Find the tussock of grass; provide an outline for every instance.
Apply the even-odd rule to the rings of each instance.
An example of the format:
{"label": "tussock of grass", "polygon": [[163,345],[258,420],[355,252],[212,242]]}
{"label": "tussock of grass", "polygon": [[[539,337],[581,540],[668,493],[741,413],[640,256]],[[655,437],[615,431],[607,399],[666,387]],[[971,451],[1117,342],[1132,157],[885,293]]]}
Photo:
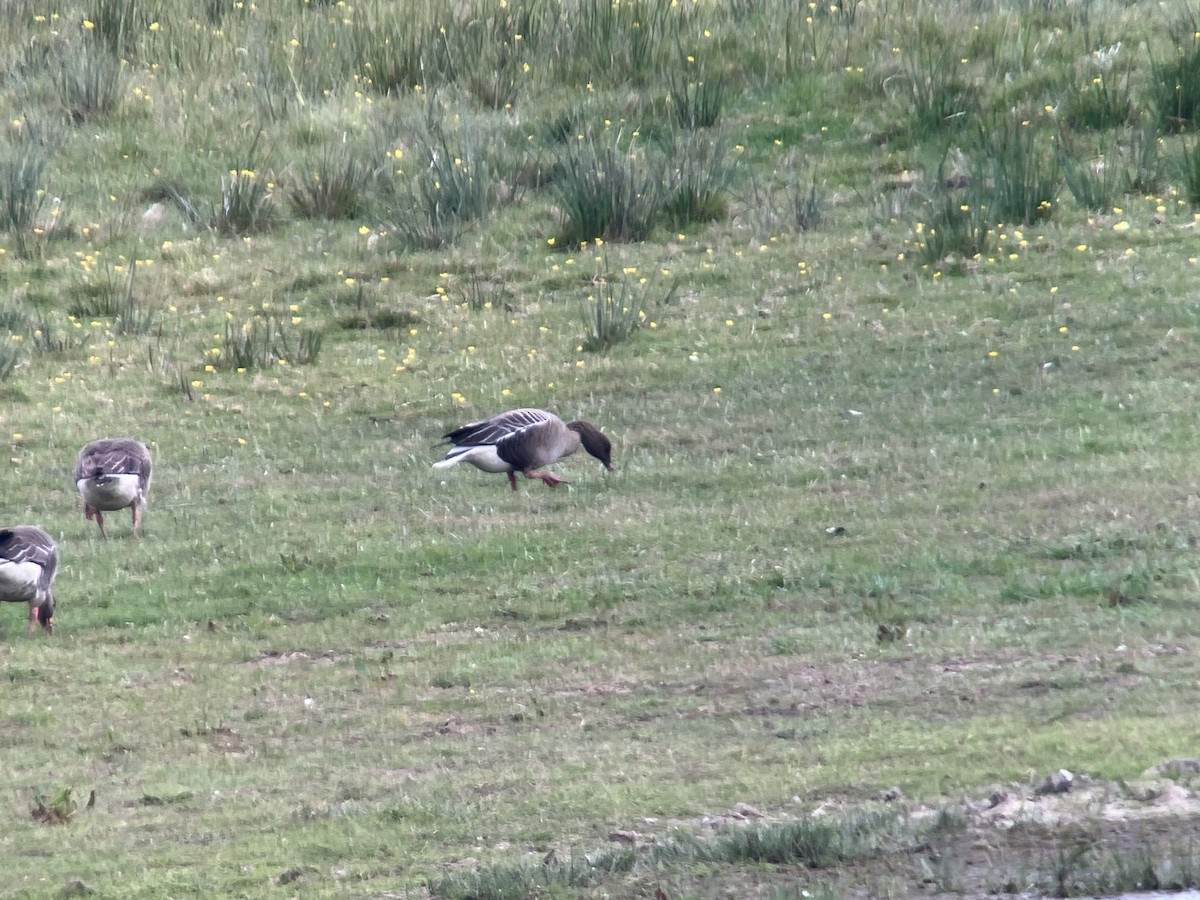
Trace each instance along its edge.
{"label": "tussock of grass", "polygon": [[11,233],[17,253],[23,257],[33,256],[42,243],[32,231],[45,203],[44,177],[54,153],[53,149],[36,139],[19,141],[4,147],[0,160],[0,228]]}
{"label": "tussock of grass", "polygon": [[617,850],[581,857],[571,856],[562,861],[549,857],[539,865],[535,863],[497,868],[473,875],[445,879],[429,886],[433,895],[451,900],[515,900],[558,889],[587,887],[603,880],[605,876],[629,871],[637,861],[637,854],[631,850]]}
{"label": "tussock of grass", "polygon": [[115,330],[122,334],[146,334],[152,329],[156,316],[139,300],[135,290],[138,268],[136,259],[133,265],[126,265],[121,272],[106,264],[102,265],[99,270],[77,284],[76,295],[68,309],[70,317],[84,320],[105,319],[113,320]]}
{"label": "tussock of grass", "polygon": [[760,864],[822,869],[914,846],[930,827],[914,825],[906,816],[880,813],[837,819],[807,819],[778,824],[733,826],[710,837],[676,835],[640,852],[628,848],[583,855],[573,853],[563,861],[553,850],[540,862],[490,867],[473,873],[448,877],[429,885],[434,896],[449,898],[504,898],[527,897],[539,891],[563,887],[602,886],[617,876],[636,871],[643,877],[653,877],[682,866],[725,865],[744,867]]}
{"label": "tussock of grass", "polygon": [[63,104],[74,122],[81,123],[112,113],[119,107],[125,87],[125,80],[120,61],[91,42],[85,42],[82,46],[66,53],[59,75],[59,84]]}
{"label": "tussock of grass", "polygon": [[287,187],[287,195],[296,214],[301,217],[340,220],[355,219],[366,211],[376,180],[376,167],[356,155],[347,147],[329,148],[327,144],[311,162],[301,167]]}
{"label": "tussock of grass", "polygon": [[489,146],[487,133],[473,119],[454,131],[446,124],[444,111],[438,102],[426,105],[424,121],[417,126],[413,148],[408,153],[408,160],[397,171],[385,217],[392,231],[410,248],[434,249],[453,242],[468,223],[485,218],[490,208],[494,148]]}
{"label": "tussock of grass", "polygon": [[902,817],[883,814],[875,814],[830,821],[809,819],[778,825],[759,827],[732,828],[703,848],[702,858],[734,863],[754,862],[824,868],[879,852],[882,847],[896,838],[899,828],[907,827]]}
{"label": "tussock of grass", "polygon": [[736,174],[736,161],[728,141],[723,139],[706,139],[692,136],[675,147],[671,154],[673,176],[664,205],[664,212],[669,223],[677,230],[724,219],[729,211],[728,194]]}
{"label": "tussock of grass", "polygon": [[607,241],[636,242],[648,237],[665,204],[661,161],[648,163],[636,140],[619,134],[606,133],[596,136],[588,136],[567,144],[564,150],[560,176],[551,186],[558,198],[564,220],[554,243],[561,247],[571,248],[598,238]]}
{"label": "tussock of grass", "polygon": [[85,11],[86,19],[92,26],[88,29],[93,39],[117,59],[134,56],[137,42],[147,32],[155,17],[154,4],[146,4],[131,0],[91,0]]}
{"label": "tussock of grass", "polygon": [[725,81],[721,76],[705,77],[696,73],[688,73],[684,75],[672,75],[669,95],[670,107],[680,127],[691,130],[712,127],[719,121],[725,100]]}
{"label": "tussock of grass", "polygon": [[908,109],[908,126],[914,139],[927,139],[946,130],[958,130],[970,123],[977,110],[977,95],[971,90],[969,74],[964,63],[964,54],[952,36],[946,33],[946,26],[926,14],[907,26],[907,40],[901,42],[912,50],[899,55],[899,72],[884,77],[885,90],[894,91],[897,101]]}
{"label": "tussock of grass", "polygon": [[993,225],[995,218],[984,189],[976,175],[969,175],[965,188],[958,188],[942,170],[930,193],[926,209],[920,220],[922,260],[927,264],[941,267],[945,264],[978,258],[991,250],[993,243]]}
{"label": "tussock of grass", "polygon": [[231,320],[226,322],[222,341],[215,350],[209,349],[203,355],[206,365],[224,369],[249,370],[286,365],[307,365],[316,362],[322,347],[323,331],[294,323],[288,314],[265,311],[244,320]]}
{"label": "tussock of grass", "polygon": [[1194,10],[1185,9],[1175,14],[1168,26],[1172,39],[1168,41],[1166,51],[1153,54],[1151,70],[1153,89],[1152,102],[1164,128],[1175,131],[1187,131],[1195,122],[1200,111],[1200,47],[1196,46],[1194,36],[1200,23]]}
{"label": "tussock of grass", "polygon": [[1051,217],[1061,175],[1052,132],[1038,123],[1022,117],[1000,116],[982,129],[978,136],[982,161],[979,167],[988,177],[985,199],[987,210],[995,222],[1033,223]]}
{"label": "tussock of grass", "polygon": [[23,336],[6,330],[0,330],[0,377],[0,381],[6,380],[10,377],[22,360],[23,356],[22,350],[18,342]]}
{"label": "tussock of grass", "polygon": [[601,290],[585,299],[583,318],[586,331],[581,348],[592,352],[606,350],[632,337],[640,326],[644,314],[631,297],[628,282],[621,279],[619,293],[615,290],[611,281],[605,279],[600,286]]}
{"label": "tussock of grass", "polygon": [[1121,158],[1123,149],[1112,144],[1106,151],[1089,158],[1061,152],[1059,159],[1065,182],[1075,201],[1083,208],[1104,212],[1119,204],[1123,195],[1131,186],[1128,172]]}

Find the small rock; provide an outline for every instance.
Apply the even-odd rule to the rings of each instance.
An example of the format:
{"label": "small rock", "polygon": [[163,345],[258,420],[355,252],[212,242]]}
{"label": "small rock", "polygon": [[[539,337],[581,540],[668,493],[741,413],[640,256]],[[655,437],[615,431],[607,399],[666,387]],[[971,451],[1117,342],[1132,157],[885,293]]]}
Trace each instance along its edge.
{"label": "small rock", "polygon": [[316,873],[316,869],[309,866],[300,866],[287,869],[277,877],[276,882],[278,885],[283,886],[300,881],[312,874]]}
{"label": "small rock", "polygon": [[903,639],[907,636],[908,630],[906,626],[902,623],[879,623],[877,627],[877,640],[881,643],[889,643],[898,641]]}
{"label": "small rock", "polygon": [[1033,790],[1036,795],[1058,794],[1070,792],[1075,777],[1069,770],[1061,769],[1045,777]]}
{"label": "small rock", "polygon": [[1151,781],[1127,782],[1125,786],[1129,796],[1136,801],[1145,803],[1157,801],[1164,794],[1167,783]]}
{"label": "small rock", "polygon": [[1192,759],[1173,759],[1162,762],[1156,770],[1163,775],[1174,778],[1182,778],[1193,775],[1200,774],[1200,760]]}
{"label": "small rock", "polygon": [[142,214],[141,219],[143,226],[154,226],[162,223],[166,215],[166,206],[161,202],[155,202],[148,207]]}
{"label": "small rock", "polygon": [[615,830],[609,834],[608,839],[611,842],[631,845],[635,845],[641,837],[637,832],[622,830]]}

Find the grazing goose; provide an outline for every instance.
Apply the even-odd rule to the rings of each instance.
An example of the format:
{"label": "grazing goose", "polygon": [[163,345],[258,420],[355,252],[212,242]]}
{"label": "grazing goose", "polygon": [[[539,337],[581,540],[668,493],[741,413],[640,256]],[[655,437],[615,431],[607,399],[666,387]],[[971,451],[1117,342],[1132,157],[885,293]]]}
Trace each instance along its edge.
{"label": "grazing goose", "polygon": [[30,607],[28,635],[33,636],[39,623],[52,635],[55,603],[52,587],[58,563],[58,551],[55,543],[48,533],[35,526],[18,525],[0,529],[0,602],[28,602]]}
{"label": "grazing goose", "polygon": [[133,533],[137,537],[147,500],[146,493],[149,489],[152,472],[152,461],[148,448],[139,441],[127,438],[97,440],[87,444],[80,452],[75,463],[74,478],[84,502],[84,512],[87,520],[96,520],[102,535],[106,537],[102,512],[131,508]]}
{"label": "grazing goose", "polygon": [[466,425],[446,434],[443,442],[455,445],[434,467],[446,468],[465,461],[486,472],[506,473],[513,491],[517,490],[516,472],[520,472],[530,479],[541,479],[549,488],[567,482],[552,473],[532,471],[575,453],[581,447],[611,470],[611,442],[597,427],[585,421],[564,422],[557,416],[539,409],[524,408],[501,413],[486,420]]}

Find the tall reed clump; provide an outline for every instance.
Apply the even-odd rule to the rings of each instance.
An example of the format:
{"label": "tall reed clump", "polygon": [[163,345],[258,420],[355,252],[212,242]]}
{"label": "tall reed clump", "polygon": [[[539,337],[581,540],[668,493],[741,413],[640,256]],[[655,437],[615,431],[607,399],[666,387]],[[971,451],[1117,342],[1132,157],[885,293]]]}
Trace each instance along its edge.
{"label": "tall reed clump", "polygon": [[96,41],[103,45],[114,59],[133,58],[137,41],[149,31],[151,25],[160,18],[163,8],[162,3],[139,0],[90,0],[85,11],[84,19],[90,26],[86,26]]}
{"label": "tall reed clump", "polygon": [[512,301],[513,295],[503,282],[483,277],[477,273],[470,273],[451,293],[456,302],[476,311],[503,307]]}
{"label": "tall reed clump", "polygon": [[73,121],[78,123],[94,120],[117,110],[124,90],[124,75],[121,61],[94,41],[87,41],[73,52],[64,54],[57,67],[57,84],[64,107]]}
{"label": "tall reed clump", "polygon": [[1176,52],[1165,60],[1151,59],[1151,88],[1152,102],[1157,111],[1161,125],[1168,131],[1182,131],[1195,125],[1200,114],[1200,20],[1195,12],[1185,7],[1175,23],[1167,29]]}
{"label": "tall reed clump", "polygon": [[46,229],[38,224],[48,195],[45,183],[45,174],[57,151],[57,147],[40,127],[24,119],[18,128],[9,131],[10,138],[0,144],[0,230],[10,234],[17,255],[22,258],[34,256],[45,243]]}
{"label": "tall reed clump", "polygon": [[668,97],[671,111],[677,124],[682,128],[692,130],[712,127],[719,121],[725,102],[727,86],[726,80],[720,74],[707,76],[702,73],[686,71],[682,74],[672,73],[669,80]]}
{"label": "tall reed clump", "polygon": [[468,89],[481,105],[494,109],[510,108],[516,103],[522,86],[541,74],[540,67],[546,65],[542,47],[544,37],[549,30],[554,17],[561,12],[558,4],[547,3],[542,0],[511,0],[505,3],[483,3],[475,11],[480,26],[482,49],[478,50],[467,41],[469,33],[465,27],[458,32],[465,41],[461,42],[459,52],[468,71],[464,78]]}
{"label": "tall reed clump", "polygon": [[1177,164],[1188,202],[1194,208],[1200,208],[1200,139],[1192,138],[1185,138],[1180,148]]}
{"label": "tall reed clump", "polygon": [[[807,16],[805,37],[801,45],[806,50],[812,63],[822,67],[832,63],[844,69],[849,65],[853,43],[856,36],[862,33],[859,14],[865,4],[862,0],[835,0],[827,3],[812,3],[809,7],[811,15]],[[840,60],[835,59],[835,51],[840,51]]]}
{"label": "tall reed clump", "polygon": [[405,4],[403,17],[397,16],[388,4],[369,4],[357,10],[351,22],[342,31],[335,53],[340,53],[348,65],[355,67],[360,83],[379,94],[407,94],[417,90],[429,92],[457,80],[460,57],[456,56],[451,40],[458,27],[449,4],[431,0],[415,0]]}
{"label": "tall reed clump", "polygon": [[[599,290],[587,296],[582,305],[582,319],[585,331],[581,346],[587,352],[603,352],[635,335],[647,317],[646,308],[652,306],[664,306],[671,303],[679,284],[674,282],[664,296],[652,304],[645,288],[634,290],[627,278],[614,279],[610,276],[606,276],[599,281]],[[614,288],[614,283],[619,284],[619,288]]]}
{"label": "tall reed clump", "polygon": [[752,179],[749,199],[746,204],[746,218],[752,223],[756,234],[763,238],[783,232],[801,233],[813,230],[819,227],[824,217],[826,200],[825,190],[820,186],[814,173],[791,154],[781,167],[786,173],[782,185],[768,184],[765,179],[757,177]]}
{"label": "tall reed clump", "polygon": [[1074,128],[1102,131],[1129,124],[1136,116],[1137,102],[1131,86],[1132,54],[1121,55],[1122,47],[1119,43],[1091,52],[1085,59],[1082,66],[1083,85],[1068,91],[1060,104],[1059,117],[1061,123]]}
{"label": "tall reed clump", "polygon": [[1097,153],[1088,156],[1076,155],[1060,143],[1059,164],[1065,183],[1074,199],[1082,208],[1095,211],[1111,208],[1119,197],[1130,187],[1130,173],[1122,159],[1122,147],[1115,141],[1110,141]]}
{"label": "tall reed clump", "polygon": [[1129,162],[1127,179],[1130,189],[1145,194],[1153,194],[1161,189],[1164,176],[1164,163],[1161,151],[1163,141],[1159,129],[1157,121],[1147,118],[1134,129],[1127,149]]}
{"label": "tall reed clump", "polygon": [[952,177],[948,171],[949,160],[944,159],[939,167],[936,181],[926,195],[927,199],[921,221],[915,224],[914,232],[921,246],[920,259],[924,264],[941,268],[954,268],[985,254],[989,248],[994,219],[988,205],[985,185],[976,172],[955,173]]}
{"label": "tall reed clump", "polygon": [[967,68],[967,57],[948,29],[926,17],[915,23],[903,40],[897,40],[896,59],[888,58],[882,65],[879,75],[884,92],[894,99],[898,115],[912,140],[922,141],[950,129],[960,128],[972,121],[978,110],[978,92],[973,88]]}
{"label": "tall reed clump", "polygon": [[583,304],[582,318],[585,330],[582,346],[584,350],[591,352],[604,351],[630,338],[640,327],[639,311],[629,297],[630,290],[627,280],[621,279],[619,292],[614,290],[612,281],[606,278],[600,282],[600,290],[586,298]]}
{"label": "tall reed clump", "polygon": [[389,229],[405,246],[430,249],[453,243],[468,223],[485,218],[489,211],[493,180],[493,163],[488,148],[489,137],[475,119],[463,119],[453,132],[447,127],[443,109],[435,100],[427,106],[424,120],[415,127],[412,148],[400,155],[401,163],[396,169],[385,204],[388,208],[384,215]]}
{"label": "tall reed clump", "polygon": [[9,298],[0,305],[0,381],[6,380],[13,372],[24,357],[24,341],[31,328],[28,316],[16,300]]}
{"label": "tall reed clump", "polygon": [[728,213],[728,195],[736,170],[737,158],[726,141],[719,137],[689,133],[672,148],[668,162],[669,179],[663,208],[669,223],[676,228],[724,219]]}
{"label": "tall reed clump", "polygon": [[296,323],[290,315],[266,310],[241,320],[229,319],[225,323],[220,346],[206,349],[202,355],[205,366],[225,370],[248,370],[268,368],[277,365],[303,365],[316,363],[323,345],[323,330]]}
{"label": "tall reed clump", "polygon": [[1056,136],[1052,130],[1033,119],[1018,115],[998,115],[986,126],[981,126],[976,134],[977,152],[987,185],[986,204],[994,221],[1030,223],[1047,219],[1051,216],[1061,178]]}
{"label": "tall reed clump", "polygon": [[648,237],[667,200],[666,178],[661,160],[652,158],[635,139],[606,130],[598,136],[588,133],[565,145],[560,163],[559,177],[553,184],[553,190],[564,219],[554,242],[558,247],[568,247],[598,238],[608,241],[639,241]]}
{"label": "tall reed clump", "polygon": [[471,18],[454,31],[454,54],[461,62],[461,79],[467,90],[482,107],[493,109],[511,108],[516,102],[521,84],[531,70],[529,60],[537,43],[541,22],[536,2],[526,3],[488,4],[477,18]]}
{"label": "tall reed clump", "polygon": [[153,328],[156,318],[152,310],[148,309],[139,301],[135,292],[135,285],[139,266],[135,263],[123,266],[111,266],[103,263],[94,273],[80,279],[75,289],[75,296],[68,308],[70,314],[80,319],[112,319],[117,333],[128,335],[149,333]]}
{"label": "tall reed clump", "polygon": [[677,47],[685,45],[686,23],[683,5],[664,2],[614,2],[610,0],[579,0],[569,16],[564,17],[556,35],[557,45],[551,54],[559,80],[572,84],[592,83],[596,79],[609,77],[638,86],[647,84],[667,66],[668,55]]}
{"label": "tall reed clump", "polygon": [[360,217],[366,211],[378,174],[377,168],[346,145],[324,143],[316,153],[302,164],[299,171],[287,180],[284,191],[296,216],[309,219],[347,220]]}
{"label": "tall reed clump", "polygon": [[275,214],[274,184],[270,179],[260,178],[255,165],[260,134],[255,136],[242,162],[235,164],[221,180],[221,202],[213,217],[212,226],[215,231],[227,235],[245,235],[262,229],[270,224]]}
{"label": "tall reed clump", "polygon": [[938,188],[932,196],[923,222],[919,223],[918,234],[922,241],[921,260],[926,264],[941,268],[954,266],[983,255],[988,250],[991,231],[986,215],[986,208],[979,203],[948,189]]}

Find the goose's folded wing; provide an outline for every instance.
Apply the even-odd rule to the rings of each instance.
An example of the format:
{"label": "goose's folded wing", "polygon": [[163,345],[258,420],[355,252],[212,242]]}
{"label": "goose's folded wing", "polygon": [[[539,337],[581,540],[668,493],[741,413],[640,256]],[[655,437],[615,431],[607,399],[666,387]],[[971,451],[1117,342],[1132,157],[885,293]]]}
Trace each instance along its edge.
{"label": "goose's folded wing", "polygon": [[95,442],[84,449],[76,460],[75,480],[90,476],[98,471],[107,474],[137,474],[143,482],[150,480],[151,460],[143,444],[130,440],[108,440]]}
{"label": "goose's folded wing", "polygon": [[52,571],[57,561],[57,553],[53,541],[42,530],[26,527],[0,528],[0,558],[18,564],[32,562]]}
{"label": "goose's folded wing", "polygon": [[562,423],[555,418],[550,418],[510,432],[495,444],[496,455],[517,470],[524,471],[552,463],[567,452],[564,446],[564,436],[570,434]]}
{"label": "goose's folded wing", "polygon": [[551,422],[555,417],[551,414],[542,410],[526,408],[513,410],[499,414],[483,421],[468,424],[445,435],[444,439],[453,444],[461,446],[496,445],[531,428]]}

